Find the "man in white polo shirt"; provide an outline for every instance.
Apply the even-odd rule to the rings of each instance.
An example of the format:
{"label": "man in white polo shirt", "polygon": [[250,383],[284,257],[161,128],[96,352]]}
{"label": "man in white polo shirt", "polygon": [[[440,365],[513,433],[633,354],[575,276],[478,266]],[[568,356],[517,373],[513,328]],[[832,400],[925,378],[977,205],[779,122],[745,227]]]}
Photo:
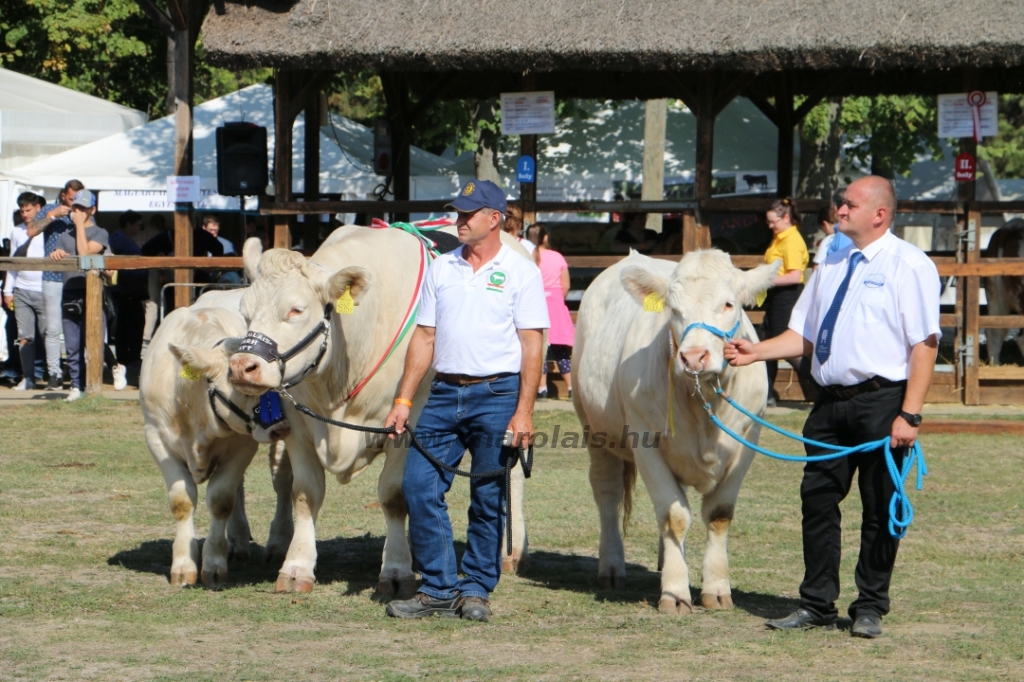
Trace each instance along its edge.
{"label": "man in white polo shirt", "polygon": [[[807,439],[850,447],[888,436],[898,468],[907,448],[915,443],[922,418],[920,413],[931,381],[939,336],[939,277],[934,263],[919,249],[889,232],[897,205],[891,182],[872,175],[851,183],[839,212],[840,229],[853,243],[827,257],[815,271],[791,315],[789,327],[782,335],[758,344],[736,339],[726,350],[726,358],[738,367],[756,361],[812,354],[812,376],[823,387],[802,432]],[[849,607],[852,636],[870,638],[881,636],[881,618],[889,612],[889,588],[899,542],[889,532],[888,518],[893,486],[881,449],[805,465],[801,492],[805,574],[800,587],[800,608],[785,618],[766,621],[770,629],[785,630],[835,626],[841,550],[840,502],[848,493],[856,472],[862,501],[860,552],[854,578],[860,594]],[[826,449],[806,445],[807,455],[826,454]]]}
{"label": "man in white polo shirt", "polygon": [[[535,264],[501,243],[500,234],[507,206],[502,190],[490,181],[469,181],[449,206],[458,211],[457,229],[463,245],[433,261],[422,286],[416,329],[411,340],[399,392],[385,424],[403,433],[417,387],[432,365],[436,372],[427,402],[416,426],[417,437],[436,459],[457,468],[467,448],[472,454],[472,473],[499,470],[509,454],[501,443],[506,431],[514,433],[514,445],[528,445],[533,433],[532,412],[541,372],[542,332],[549,324],[541,276]],[[413,447],[409,449],[402,487],[409,510],[410,539],[417,571],[423,576],[420,589],[413,599],[389,602],[386,614],[406,619],[436,615],[482,621],[490,619],[489,597],[500,579],[501,559],[503,478],[472,479],[466,547],[459,574],[445,497],[455,476],[439,468]]]}

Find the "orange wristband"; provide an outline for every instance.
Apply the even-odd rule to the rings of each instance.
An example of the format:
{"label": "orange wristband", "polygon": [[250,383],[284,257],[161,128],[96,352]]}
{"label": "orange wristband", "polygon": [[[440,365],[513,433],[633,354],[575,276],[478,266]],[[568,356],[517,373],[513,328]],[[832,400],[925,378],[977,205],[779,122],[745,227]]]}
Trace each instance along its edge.
{"label": "orange wristband", "polygon": [[402,398],[396,398],[394,401],[395,404],[400,404],[405,406],[411,408],[413,405],[412,401]]}

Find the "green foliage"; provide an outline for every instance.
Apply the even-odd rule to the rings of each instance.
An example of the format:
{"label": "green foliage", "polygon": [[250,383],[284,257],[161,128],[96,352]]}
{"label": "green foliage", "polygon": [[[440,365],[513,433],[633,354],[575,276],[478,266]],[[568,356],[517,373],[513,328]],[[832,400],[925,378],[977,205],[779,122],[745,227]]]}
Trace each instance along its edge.
{"label": "green foliage", "polygon": [[842,128],[848,140],[862,138],[862,142],[846,150],[847,159],[855,159],[864,165],[870,164],[873,172],[890,177],[897,173],[907,176],[917,156],[927,153],[935,159],[942,159],[942,152],[937,133],[937,114],[936,97],[903,96],[852,97],[845,100],[840,120]]}
{"label": "green foliage", "polygon": [[997,136],[986,141],[983,146],[979,146],[979,154],[989,160],[996,176],[1002,178],[1024,178],[1024,95],[1001,95],[999,105],[999,124]]}

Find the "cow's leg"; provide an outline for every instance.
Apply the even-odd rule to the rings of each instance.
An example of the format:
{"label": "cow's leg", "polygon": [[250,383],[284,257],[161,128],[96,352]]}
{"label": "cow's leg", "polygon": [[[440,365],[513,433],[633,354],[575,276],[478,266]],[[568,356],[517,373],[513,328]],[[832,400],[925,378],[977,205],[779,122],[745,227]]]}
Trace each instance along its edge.
{"label": "cow's leg", "polygon": [[[731,441],[719,447],[720,460],[734,463],[716,487],[705,495],[702,502],[702,517],[707,529],[707,541],[702,570],[701,600],[704,607],[709,609],[732,608],[732,603],[727,546],[728,530],[732,519],[741,484],[753,457],[753,452]],[[760,426],[753,425],[744,438],[757,443]]]}
{"label": "cow's leg", "polygon": [[292,499],[293,477],[290,459],[283,442],[279,441],[271,444],[268,455],[273,486],[276,496],[276,507],[264,553],[265,563],[278,563],[283,562],[293,535],[294,527],[292,515]]}
{"label": "cow's leg", "polygon": [[315,568],[317,555],[315,525],[317,516],[323,502],[325,493],[325,472],[311,443],[299,445],[288,440],[288,454],[292,464],[293,480],[292,497],[295,516],[294,533],[275,586],[275,592],[311,592],[315,583]]}
{"label": "cow's leg", "polygon": [[589,476],[593,494],[598,511],[600,524],[600,532],[598,578],[602,588],[622,588],[625,584],[625,564],[623,543],[619,522],[624,493],[624,472],[625,462],[610,451],[600,447],[588,445],[591,461]]}
{"label": "cow's leg", "polygon": [[249,556],[249,546],[252,538],[251,531],[245,508],[245,500],[244,479],[239,484],[236,492],[235,503],[227,524],[228,558],[230,562],[247,563]]}
{"label": "cow's leg", "polygon": [[[207,587],[216,587],[226,582],[228,575],[228,558],[229,554],[228,527],[238,502],[237,496],[241,490],[244,494],[242,483],[245,471],[255,453],[256,443],[251,441],[251,448],[247,451],[240,451],[236,444],[224,444],[229,453],[221,457],[220,461],[207,485],[207,504],[210,516],[209,531],[204,545],[201,577],[203,585]],[[248,525],[246,521],[245,527],[246,549],[248,545]],[[240,535],[235,541],[241,543]]]}
{"label": "cow's leg", "polygon": [[635,457],[638,470],[651,497],[660,531],[663,548],[663,561],[659,609],[662,613],[673,614],[692,613],[688,569],[685,559],[685,536],[692,520],[691,511],[685,494],[672,472],[665,463],[660,451],[654,448],[637,448]]}
{"label": "cow's leg", "polygon": [[[520,463],[511,471],[511,489],[510,510],[512,518],[512,555],[503,554],[502,572],[514,572],[521,575],[527,570],[529,563],[528,544],[524,512],[525,475]],[[503,553],[507,545],[507,539],[503,536],[502,543]]]}
{"label": "cow's leg", "polygon": [[175,537],[172,548],[172,562],[170,572],[170,584],[177,586],[186,586],[196,584],[200,554],[194,526],[194,512],[197,501],[197,488],[185,463],[171,456],[167,451],[156,429],[147,427],[146,432],[147,444],[163,475],[171,510],[175,520]]}
{"label": "cow's leg", "polygon": [[406,529],[408,510],[402,488],[402,482],[407,450],[399,447],[387,449],[385,463],[378,480],[378,499],[385,517],[387,530],[377,591],[383,596],[411,597],[415,592],[417,587],[415,575],[412,568],[412,556]]}

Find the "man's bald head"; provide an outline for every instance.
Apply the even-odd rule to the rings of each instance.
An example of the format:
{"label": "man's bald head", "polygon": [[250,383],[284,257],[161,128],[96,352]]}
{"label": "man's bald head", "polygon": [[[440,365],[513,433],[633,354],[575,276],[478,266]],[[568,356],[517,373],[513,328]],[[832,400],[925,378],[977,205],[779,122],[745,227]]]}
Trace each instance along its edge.
{"label": "man's bald head", "polygon": [[862,192],[861,196],[866,199],[866,208],[873,211],[880,208],[886,209],[886,227],[891,226],[896,212],[897,201],[894,189],[890,180],[880,176],[870,175],[851,183],[850,188],[856,187]]}

